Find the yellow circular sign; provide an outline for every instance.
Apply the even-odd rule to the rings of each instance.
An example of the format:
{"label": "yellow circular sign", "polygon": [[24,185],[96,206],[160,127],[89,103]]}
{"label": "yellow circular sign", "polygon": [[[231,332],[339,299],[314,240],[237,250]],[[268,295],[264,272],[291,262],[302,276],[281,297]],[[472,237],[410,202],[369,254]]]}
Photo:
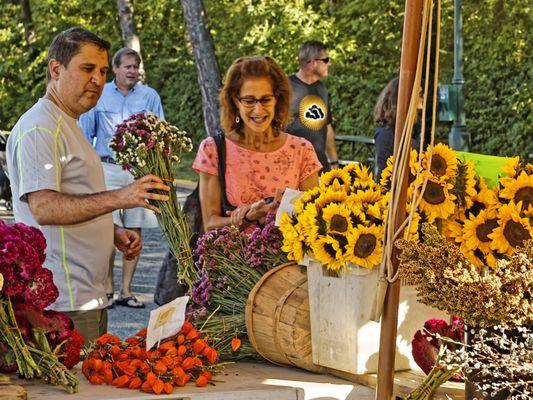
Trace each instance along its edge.
{"label": "yellow circular sign", "polygon": [[312,130],[316,130],[317,131],[322,129],[326,123],[327,119],[327,109],[325,104],[323,100],[319,97],[315,95],[308,95],[303,98],[300,103],[299,109],[300,119],[303,125]]}

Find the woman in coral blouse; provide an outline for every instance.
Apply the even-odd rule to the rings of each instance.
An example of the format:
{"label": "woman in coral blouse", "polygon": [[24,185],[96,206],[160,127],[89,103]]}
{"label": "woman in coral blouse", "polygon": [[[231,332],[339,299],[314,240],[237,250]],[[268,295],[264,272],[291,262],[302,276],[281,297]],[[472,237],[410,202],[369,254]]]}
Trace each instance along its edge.
{"label": "woman in coral blouse", "polygon": [[243,227],[250,224],[261,223],[268,212],[273,210],[277,204],[268,200],[279,196],[285,188],[306,190],[318,185],[318,172],[322,167],[311,144],[304,139],[287,134],[282,129],[288,122],[290,114],[290,85],[287,77],[272,57],[264,56],[255,56],[238,58],[228,70],[220,96],[221,114],[221,125],[225,134],[226,156],[226,192],[228,200],[236,208],[233,212],[223,213],[221,203],[221,189],[218,177],[218,155],[214,138],[206,138],[200,145],[193,167],[200,175],[200,198],[204,227],[206,231],[228,225]]}

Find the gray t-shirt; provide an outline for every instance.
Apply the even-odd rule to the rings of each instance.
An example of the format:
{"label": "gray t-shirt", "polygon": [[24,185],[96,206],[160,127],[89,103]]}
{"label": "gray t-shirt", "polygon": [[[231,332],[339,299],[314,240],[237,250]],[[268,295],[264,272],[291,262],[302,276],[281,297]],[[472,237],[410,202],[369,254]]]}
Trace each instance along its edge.
{"label": "gray t-shirt", "polygon": [[107,304],[105,285],[108,272],[110,258],[114,247],[114,228],[111,214],[107,214],[83,223],[65,226],[53,225],[39,226],[29,208],[26,197],[28,193],[46,189],[68,194],[86,194],[106,191],[100,159],[78,126],[76,120],[64,112],[52,102],[42,98],[20,118],[10,134],[7,145],[7,161],[13,195],[13,207],[16,221],[40,228],[45,236],[47,242],[45,266],[53,271],[55,283],[59,290],[59,298],[50,308],[59,311],[72,311],[104,308]]}
{"label": "gray t-shirt", "polygon": [[291,85],[292,91],[291,111],[292,115],[292,121],[286,128],[287,133],[307,139],[313,146],[317,155],[325,170],[329,170],[329,164],[326,153],[327,125],[331,123],[331,116],[328,93],[324,84],[320,80],[310,85],[299,79],[295,74],[289,77]]}

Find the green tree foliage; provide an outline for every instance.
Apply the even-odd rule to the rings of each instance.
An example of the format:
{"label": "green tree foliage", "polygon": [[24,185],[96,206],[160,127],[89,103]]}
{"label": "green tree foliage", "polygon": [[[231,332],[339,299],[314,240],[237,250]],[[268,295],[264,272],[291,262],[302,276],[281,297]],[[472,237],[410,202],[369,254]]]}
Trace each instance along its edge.
{"label": "green tree foliage", "polygon": [[[373,135],[372,112],[376,98],[383,87],[399,70],[404,1],[395,0],[326,0],[203,0],[221,71],[226,71],[233,60],[241,55],[268,54],[276,58],[289,75],[297,71],[297,49],[304,40],[313,39],[324,41],[329,47],[333,63],[327,83],[331,94],[335,128],[339,134]],[[464,67],[467,125],[472,138],[474,151],[498,155],[533,154],[532,127],[531,41],[533,37],[530,20],[531,8],[529,1],[478,0],[463,1],[464,27]],[[31,58],[25,43],[19,1],[5,0],[0,10],[0,129],[10,129],[21,114],[43,94],[45,85],[46,47],[57,32],[73,25],[83,25],[110,40],[113,52],[122,46],[115,1],[90,0],[40,0],[31,2],[38,52]],[[205,135],[199,91],[193,57],[185,28],[180,4],[178,0],[135,1],[135,19],[145,60],[146,82],[161,93],[167,118],[193,135],[196,143]],[[450,83],[453,72],[453,1],[443,1],[440,83]]]}

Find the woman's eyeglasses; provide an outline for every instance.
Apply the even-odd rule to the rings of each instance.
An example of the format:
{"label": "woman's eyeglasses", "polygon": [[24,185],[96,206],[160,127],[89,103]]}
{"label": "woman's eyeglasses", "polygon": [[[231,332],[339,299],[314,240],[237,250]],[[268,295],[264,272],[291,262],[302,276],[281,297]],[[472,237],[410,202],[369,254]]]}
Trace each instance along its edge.
{"label": "woman's eyeglasses", "polygon": [[257,99],[255,98],[250,96],[246,97],[236,97],[239,101],[244,107],[251,108],[255,107],[255,105],[259,102],[263,107],[267,107],[273,104],[275,100],[275,96],[271,95],[272,96],[265,96],[261,98]]}

